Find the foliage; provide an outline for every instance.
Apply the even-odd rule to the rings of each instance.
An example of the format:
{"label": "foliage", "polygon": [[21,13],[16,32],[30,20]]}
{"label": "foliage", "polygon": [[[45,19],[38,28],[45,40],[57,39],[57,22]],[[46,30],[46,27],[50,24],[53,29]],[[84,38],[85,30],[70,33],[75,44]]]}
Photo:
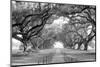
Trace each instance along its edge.
{"label": "foliage", "polygon": [[[30,41],[33,45],[34,50],[35,49],[38,49],[44,46],[46,47],[51,45],[51,40],[53,44],[53,40],[59,40],[63,42],[65,46],[69,46],[72,47],[76,45],[74,44],[78,44],[79,45],[78,49],[80,49],[80,47],[83,43],[85,47],[84,50],[87,50],[87,47],[88,45],[96,35],[96,7],[91,5],[80,5],[62,4],[44,3],[37,2],[39,3],[32,2],[28,2],[12,1],[12,37],[17,39],[22,42],[23,42],[25,50],[24,48],[24,52],[25,51],[27,47],[27,43]],[[63,24],[62,28],[58,28],[61,26],[56,25],[52,26],[54,21],[60,18],[61,17],[68,18],[69,20],[70,21],[64,20],[68,22],[68,23]],[[18,35],[22,35],[22,37],[16,36]],[[58,32],[59,31],[61,32]]]}

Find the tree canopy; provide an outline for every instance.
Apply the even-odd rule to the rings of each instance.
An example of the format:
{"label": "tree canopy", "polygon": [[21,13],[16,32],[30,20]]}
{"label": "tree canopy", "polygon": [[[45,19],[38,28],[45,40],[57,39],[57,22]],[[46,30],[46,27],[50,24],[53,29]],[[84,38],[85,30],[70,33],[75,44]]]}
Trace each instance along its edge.
{"label": "tree canopy", "polygon": [[[80,49],[80,47],[83,43],[85,47],[84,50],[87,50],[87,47],[90,42],[95,38],[96,34],[96,6],[90,5],[85,5],[65,4],[49,3],[31,2],[24,2],[16,1],[12,1],[12,37],[20,41],[24,44],[25,49],[23,50],[25,51],[27,47],[27,43],[30,42],[32,43],[35,48],[40,49],[38,48],[43,48],[43,45],[48,48],[49,48],[48,45],[52,45],[53,39],[62,40],[60,41],[64,42],[66,48],[67,46],[72,47],[76,45],[74,44],[79,44],[78,49]],[[58,21],[60,18],[61,20],[58,25],[56,24],[54,25],[55,22],[59,22]],[[17,36],[20,35],[22,36]],[[63,23],[65,24],[62,24]],[[44,45],[45,44],[47,45]]]}

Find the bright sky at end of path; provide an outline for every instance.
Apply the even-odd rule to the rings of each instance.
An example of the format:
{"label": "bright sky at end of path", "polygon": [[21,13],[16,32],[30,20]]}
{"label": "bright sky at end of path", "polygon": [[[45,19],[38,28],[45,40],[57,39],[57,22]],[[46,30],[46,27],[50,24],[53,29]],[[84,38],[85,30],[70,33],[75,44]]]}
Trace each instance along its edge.
{"label": "bright sky at end of path", "polygon": [[58,41],[56,42],[55,42],[53,46],[55,47],[53,48],[64,48],[64,46],[62,42]]}

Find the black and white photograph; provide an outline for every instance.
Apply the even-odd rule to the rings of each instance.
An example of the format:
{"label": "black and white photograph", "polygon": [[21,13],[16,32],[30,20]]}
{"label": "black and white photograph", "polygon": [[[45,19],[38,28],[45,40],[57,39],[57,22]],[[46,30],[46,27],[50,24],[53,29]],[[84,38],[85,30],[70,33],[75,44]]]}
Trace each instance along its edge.
{"label": "black and white photograph", "polygon": [[11,24],[10,22],[11,28],[11,66],[29,66],[40,65],[59,64],[78,63],[87,62],[95,62],[96,60],[96,5],[75,4],[67,3],[59,3],[47,2],[29,1],[23,1],[11,0],[11,7],[10,5],[11,11],[10,9],[11,15]]}

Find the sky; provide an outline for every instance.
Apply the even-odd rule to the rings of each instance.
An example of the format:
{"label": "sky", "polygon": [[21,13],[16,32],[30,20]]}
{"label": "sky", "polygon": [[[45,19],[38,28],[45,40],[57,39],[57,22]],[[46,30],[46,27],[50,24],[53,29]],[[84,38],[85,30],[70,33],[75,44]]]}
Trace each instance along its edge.
{"label": "sky", "polygon": [[45,26],[46,29],[51,28],[57,33],[62,31],[63,27],[64,24],[69,23],[69,18],[61,16],[61,17],[58,18],[54,20],[52,24],[49,24]]}

